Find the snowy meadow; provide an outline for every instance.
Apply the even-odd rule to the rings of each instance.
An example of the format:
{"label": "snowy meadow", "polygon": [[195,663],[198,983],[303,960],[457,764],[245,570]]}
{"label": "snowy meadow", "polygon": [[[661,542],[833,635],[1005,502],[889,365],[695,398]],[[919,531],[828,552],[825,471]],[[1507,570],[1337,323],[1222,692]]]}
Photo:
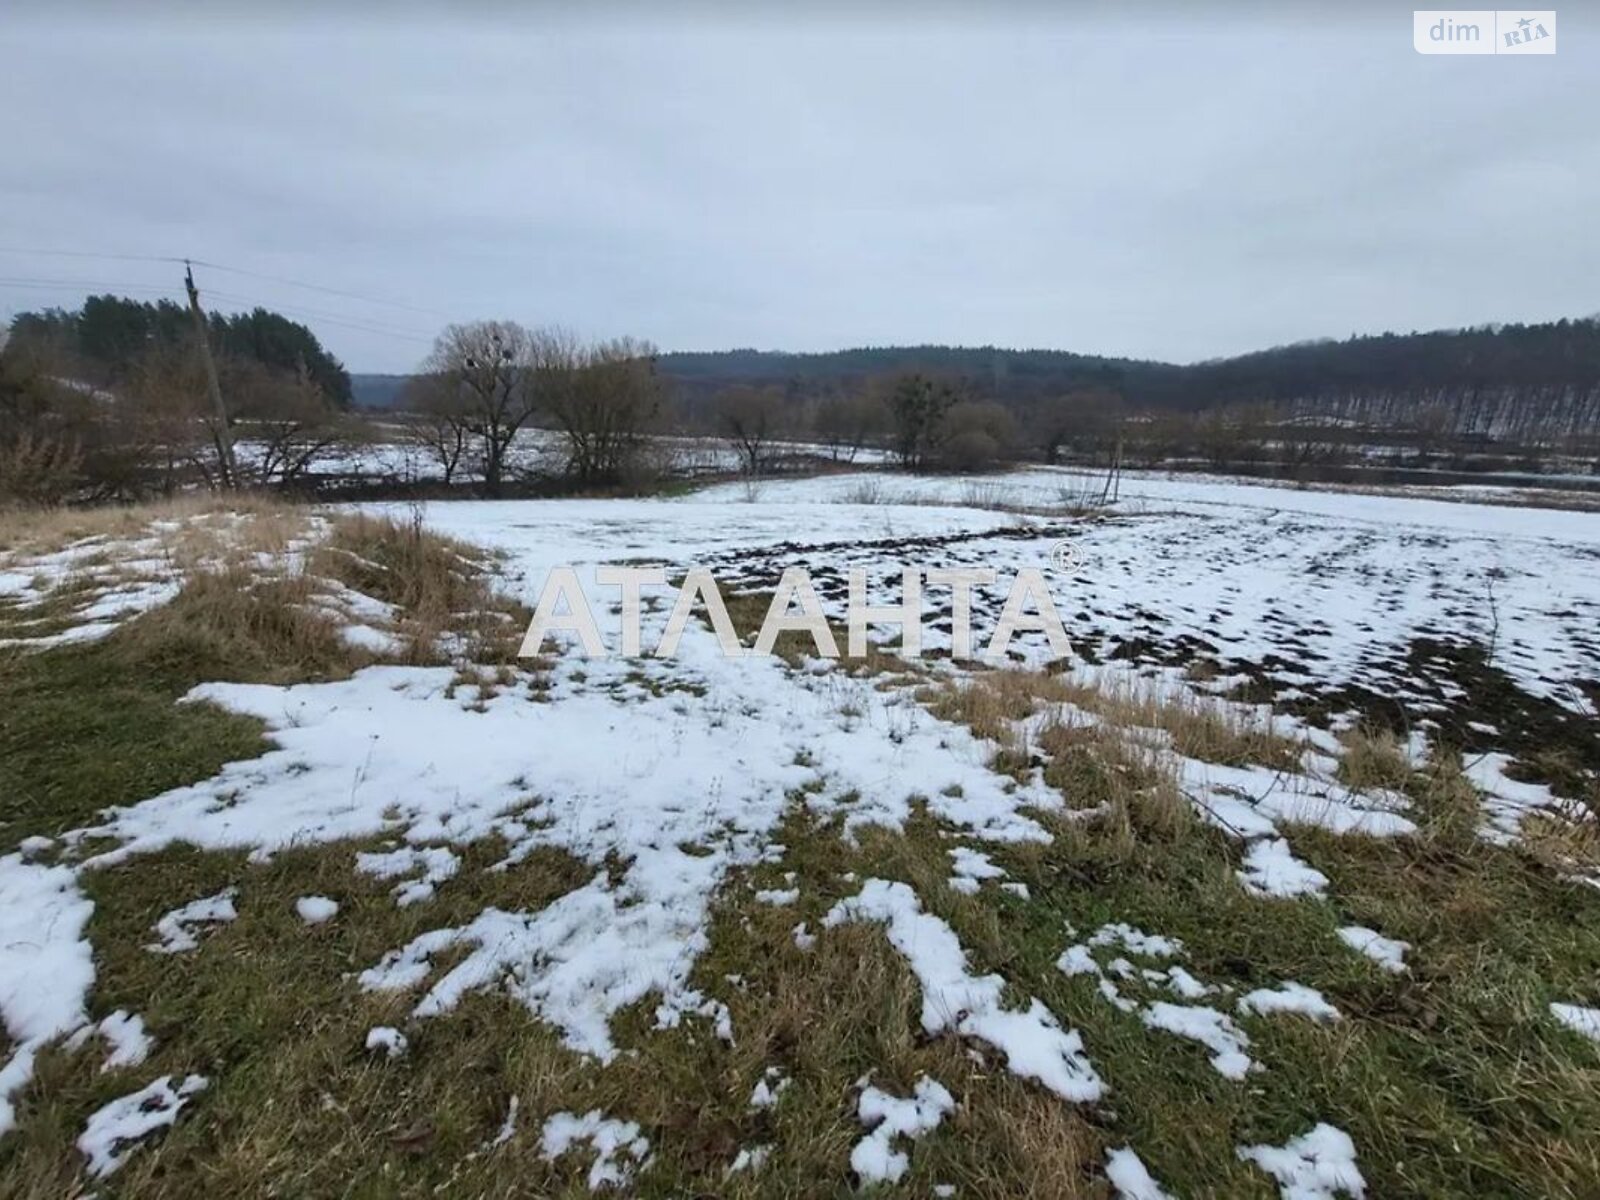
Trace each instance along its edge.
{"label": "snowy meadow", "polygon": [[[1449,1194],[1591,1196],[1600,1180],[1600,515],[1531,506],[1302,490],[1217,477],[1128,475],[1114,504],[1087,506],[1093,480],[1042,468],[968,479],[862,472],[705,488],[673,499],[450,501],[353,509],[186,505],[7,524],[0,551],[0,1192],[22,1196],[253,1194],[770,1196],[1365,1197]],[[1041,573],[1073,646],[1066,659],[1025,631],[999,663],[952,656],[953,596],[928,588],[920,658],[898,656],[896,629],[875,628],[867,655],[829,661],[792,633],[769,654],[729,658],[698,613],[669,657],[622,654],[618,592],[595,573],[619,565],[713,572],[740,637],[752,642],[784,570],[807,571],[843,646],[850,571],[866,570],[874,605],[895,603],[902,566],[997,573],[972,595],[973,636],[986,643],[1018,572]],[[612,653],[586,656],[556,634],[533,659],[516,653],[546,579],[572,566]],[[676,593],[645,588],[643,646],[657,645]]]}

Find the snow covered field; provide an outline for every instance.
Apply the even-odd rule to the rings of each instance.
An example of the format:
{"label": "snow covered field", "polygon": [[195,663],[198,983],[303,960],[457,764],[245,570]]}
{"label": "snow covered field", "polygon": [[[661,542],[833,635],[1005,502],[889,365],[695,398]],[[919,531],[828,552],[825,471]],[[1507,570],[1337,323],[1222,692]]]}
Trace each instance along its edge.
{"label": "snow covered field", "polygon": [[[1572,779],[1592,783],[1600,656],[1600,516],[1325,493],[1198,477],[1128,477],[1109,512],[1073,514],[1093,480],[1044,468],[980,479],[856,475],[710,488],[681,499],[432,503],[419,511],[428,529],[495,551],[497,586],[532,608],[552,567],[575,565],[614,646],[616,594],[593,581],[605,562],[712,568],[727,592],[765,593],[785,567],[805,566],[841,622],[846,570],[868,568],[878,604],[891,598],[901,566],[994,568],[1001,582],[980,590],[973,627],[985,639],[1016,570],[1042,569],[1077,653],[1066,676],[1075,687],[1199,708],[1284,748],[1272,762],[1205,760],[1165,726],[1124,723],[1088,703],[1054,698],[988,728],[942,716],[928,695],[982,687],[995,671],[934,656],[915,670],[863,673],[817,660],[724,659],[710,630],[692,622],[676,659],[585,659],[570,651],[515,670],[383,662],[393,607],[340,585],[326,606],[381,660],[347,678],[283,683],[202,681],[185,699],[258,719],[271,734],[270,751],[49,833],[0,825],[0,1008],[10,1045],[0,1070],[0,1155],[25,1134],[47,1081],[39,1062],[99,1038],[122,1089],[80,1128],[81,1169],[113,1179],[148,1134],[201,1127],[228,1067],[152,1058],[170,1034],[101,996],[96,895],[183,847],[236,856],[224,890],[172,898],[144,939],[179,969],[248,917],[258,872],[313,847],[337,852],[349,877],[307,879],[287,913],[303,939],[338,932],[376,904],[403,912],[414,933],[341,964],[342,995],[395,1015],[363,1034],[369,1072],[407,1072],[436,1028],[491,997],[506,999],[588,1071],[618,1070],[687,1030],[704,1029],[701,1054],[755,1054],[757,1111],[801,1104],[781,1095],[798,1061],[751,1042],[745,1019],[760,961],[730,969],[717,939],[732,905],[797,972],[841,937],[870,938],[912,982],[919,1038],[964,1046],[977,1068],[1068,1111],[1100,1110],[1104,1151],[1062,1195],[1165,1196],[1185,1144],[1153,1137],[1127,1057],[1199,1053],[1199,1088],[1245,1107],[1250,1088],[1305,1069],[1376,1001],[1433,970],[1426,954],[1343,892],[1355,870],[1317,856],[1345,840],[1379,856],[1431,834],[1432,820],[1405,788],[1351,778],[1340,735],[1379,717],[1397,732],[1402,771],[1447,753],[1477,788],[1485,847],[1516,846],[1530,814],[1581,821]],[[1316,954],[1253,959],[1249,944],[1225,954],[1129,910],[1129,888],[1064,900],[1057,856],[1113,812],[1107,796],[1063,786],[1049,771],[1062,734],[1122,736],[1193,811],[1218,862],[1204,893],[1231,912],[1321,912]],[[971,1138],[975,1093],[950,1071],[873,1079],[872,1061],[829,1120],[858,1126],[841,1148],[856,1179],[989,1195],[978,1173],[937,1157],[943,1140]],[[1395,1146],[1367,1146],[1349,1111],[1325,1111],[1308,1091],[1274,1121],[1241,1120],[1208,1186],[1290,1198],[1399,1194]],[[533,1111],[516,1091],[471,1163],[521,1146],[592,1188],[663,1189],[674,1135],[639,1111]],[[160,534],[93,546],[96,564],[126,558],[139,582],[87,586],[75,615],[30,638],[26,621],[87,549],[0,560],[0,591],[15,608],[17,654],[104,637],[175,596],[182,577],[160,553]],[[573,866],[576,882],[539,905],[462,908],[451,899],[478,877],[514,880],[554,855]],[[1592,1074],[1600,992],[1565,984],[1535,1013]],[[761,1141],[734,1135],[715,1174],[753,1196],[787,1154],[781,1120],[762,1118]],[[1000,956],[979,911],[1000,911],[1039,938],[1038,948]],[[809,873],[800,828],[836,847],[850,870]],[[925,647],[949,650],[950,605],[930,591]],[[882,839],[913,847],[933,836],[936,873],[907,869]],[[647,597],[645,647],[654,645],[672,602],[666,589]],[[1025,634],[1012,667],[1046,666],[1044,638]],[[1524,773],[1549,749],[1569,751],[1564,775]],[[1287,972],[1312,963],[1318,985]]]}
{"label": "snow covered field", "polygon": [[[319,477],[356,477],[413,483],[443,480],[444,472],[438,457],[426,444],[410,436],[405,426],[379,425],[375,434],[380,439],[321,454],[314,460],[309,473]],[[737,473],[742,468],[741,455],[720,438],[658,435],[651,440],[645,457],[662,472],[684,477]],[[558,475],[563,470],[567,453],[564,439],[556,431],[526,427],[516,434],[507,453],[507,465],[510,472]],[[771,452],[774,457],[805,457],[826,460],[838,458],[864,465],[886,463],[890,457],[885,450],[866,446],[852,453],[809,442],[775,442]],[[267,450],[265,443],[245,437],[235,449],[242,464],[258,467]],[[457,481],[481,479],[481,468],[465,456],[453,476]]]}

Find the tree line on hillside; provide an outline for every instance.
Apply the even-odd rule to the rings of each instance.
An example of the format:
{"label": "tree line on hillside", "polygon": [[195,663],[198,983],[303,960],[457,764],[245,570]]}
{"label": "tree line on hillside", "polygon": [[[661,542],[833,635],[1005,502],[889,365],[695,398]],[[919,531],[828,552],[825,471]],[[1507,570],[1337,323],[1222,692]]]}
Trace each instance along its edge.
{"label": "tree line on hillside", "polygon": [[[11,325],[12,340],[48,343],[77,379],[108,385],[128,380],[151,354],[187,348],[195,333],[190,309],[167,299],[144,302],[108,295],[89,296],[79,310],[51,309],[19,315]],[[250,361],[270,371],[303,374],[337,406],[348,407],[352,397],[350,375],[340,361],[326,350],[308,327],[259,306],[246,314],[207,313],[209,341],[219,357]]]}
{"label": "tree line on hillside", "polygon": [[1550,447],[1563,438],[1592,436],[1600,431],[1600,320],[1594,318],[1399,335],[1358,336],[1342,341],[1307,342],[1186,366],[1142,360],[1093,357],[1056,351],[931,346],[868,348],[823,354],[781,354],[747,351],[664,355],[660,368],[676,385],[691,416],[709,405],[727,387],[778,387],[791,402],[833,392],[860,393],[876,379],[917,372],[958,380],[971,398],[1003,404],[1014,413],[1032,410],[1056,397],[1091,392],[1117,395],[1130,410],[1153,415],[1270,408],[1291,417],[1364,425],[1374,430],[1424,430],[1435,436],[1490,438]]}
{"label": "tree line on hillside", "polygon": [[[354,437],[357,423],[349,413],[350,376],[307,327],[264,309],[235,315],[206,314],[205,328],[228,418],[225,426],[211,401],[206,368],[192,313],[169,300],[150,303],[96,295],[75,311],[56,309],[19,315],[11,324],[0,358],[0,498],[51,502],[67,498],[118,500],[171,492],[196,481],[209,485],[294,482],[319,458]],[[226,448],[239,439],[247,452],[232,461]]]}

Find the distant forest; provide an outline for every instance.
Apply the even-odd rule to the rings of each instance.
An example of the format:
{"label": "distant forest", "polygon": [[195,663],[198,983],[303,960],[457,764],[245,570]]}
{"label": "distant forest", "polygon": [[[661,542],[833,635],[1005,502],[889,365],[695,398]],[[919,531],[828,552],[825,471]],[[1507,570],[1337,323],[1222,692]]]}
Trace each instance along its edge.
{"label": "distant forest", "polygon": [[[935,346],[873,347],[812,354],[739,350],[661,354],[657,366],[690,414],[730,387],[778,387],[791,402],[857,392],[876,379],[915,372],[959,381],[967,396],[1022,407],[1073,393],[1115,394],[1128,411],[1186,413],[1264,404],[1297,415],[1312,415],[1379,427],[1415,424],[1421,412],[1453,433],[1515,438],[1530,432],[1552,437],[1600,431],[1600,319],[1587,318],[1529,325],[1511,324],[1459,330],[1366,336],[1301,343],[1190,365],[1088,355],[1063,351]],[[406,376],[361,374],[354,378],[355,400],[362,406],[391,407],[400,403]]]}
{"label": "distant forest", "polygon": [[[152,303],[105,295],[88,297],[80,310],[51,309],[21,314],[12,322],[11,336],[19,341],[35,340],[52,345],[77,376],[98,384],[113,385],[125,382],[151,352],[187,345],[195,334],[190,309],[167,299]],[[351,379],[343,364],[326,350],[309,327],[259,307],[251,312],[231,315],[210,312],[207,317],[213,349],[222,357],[253,362],[268,370],[292,373],[303,371],[333,404],[346,408],[352,401]]]}

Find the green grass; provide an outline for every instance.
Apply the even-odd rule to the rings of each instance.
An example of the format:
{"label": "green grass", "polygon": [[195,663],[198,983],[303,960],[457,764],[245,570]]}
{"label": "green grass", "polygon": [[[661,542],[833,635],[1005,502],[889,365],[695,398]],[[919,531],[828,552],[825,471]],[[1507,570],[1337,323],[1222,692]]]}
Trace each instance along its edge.
{"label": "green grass", "polygon": [[260,722],[206,705],[176,705],[173,701],[201,679],[196,670],[175,663],[145,664],[146,670],[120,660],[116,647],[97,645],[57,649],[46,653],[0,652],[0,785],[0,851],[10,850],[25,837],[37,834],[52,836],[89,823],[103,807],[134,802],[168,789],[210,777],[227,761],[255,757],[267,749]]}

